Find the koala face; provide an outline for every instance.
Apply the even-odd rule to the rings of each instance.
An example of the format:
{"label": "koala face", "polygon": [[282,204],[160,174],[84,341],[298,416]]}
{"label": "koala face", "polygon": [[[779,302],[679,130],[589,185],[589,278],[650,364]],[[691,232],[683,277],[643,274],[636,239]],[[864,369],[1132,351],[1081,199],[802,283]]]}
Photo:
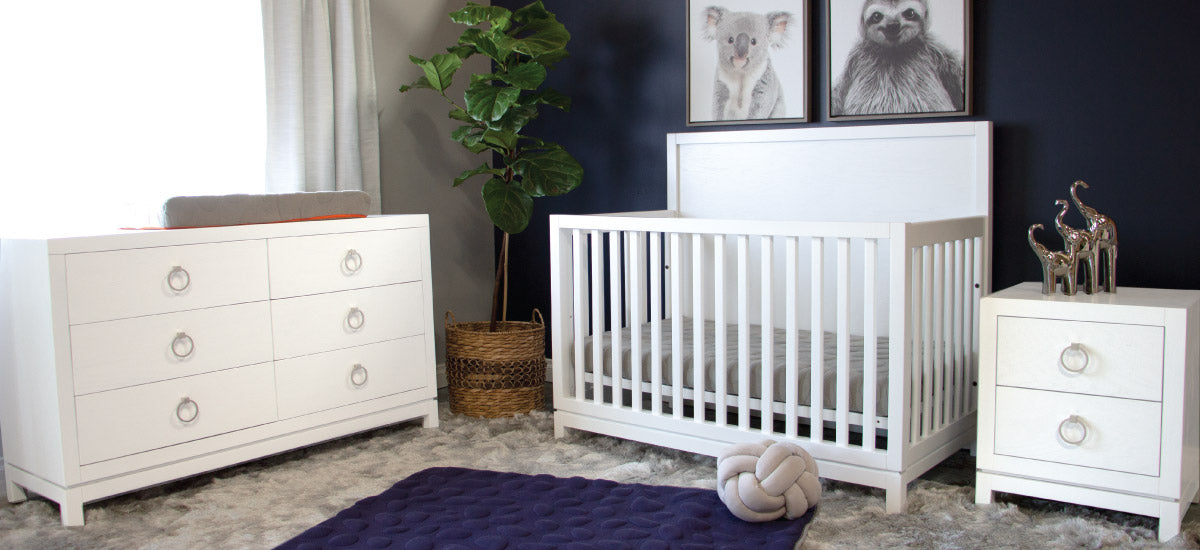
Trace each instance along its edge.
{"label": "koala face", "polygon": [[720,7],[710,7],[705,10],[703,25],[703,35],[705,39],[717,41],[718,50],[718,63],[722,69],[731,70],[751,71],[766,64],[768,60],[768,48],[772,46],[781,46],[786,36],[787,25],[790,17],[788,13],[776,12],[765,15],[746,12],[732,12]]}
{"label": "koala face", "polygon": [[864,3],[860,23],[860,30],[865,39],[885,47],[891,47],[907,43],[923,35],[928,15],[928,8],[925,0],[868,0]]}

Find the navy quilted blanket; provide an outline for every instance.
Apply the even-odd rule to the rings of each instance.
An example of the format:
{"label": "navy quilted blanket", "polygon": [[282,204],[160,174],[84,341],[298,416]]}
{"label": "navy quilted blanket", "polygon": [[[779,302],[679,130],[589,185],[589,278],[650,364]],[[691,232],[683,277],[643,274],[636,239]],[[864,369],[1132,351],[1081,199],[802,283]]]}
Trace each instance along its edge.
{"label": "navy quilted blanket", "polygon": [[283,549],[349,548],[534,550],[547,549],[753,549],[790,549],[798,546],[815,514],[815,508],[796,520],[749,523],[735,518],[718,499],[715,490],[617,483],[612,481],[496,472],[437,466],[411,475],[377,496],[367,498],[277,547]]}

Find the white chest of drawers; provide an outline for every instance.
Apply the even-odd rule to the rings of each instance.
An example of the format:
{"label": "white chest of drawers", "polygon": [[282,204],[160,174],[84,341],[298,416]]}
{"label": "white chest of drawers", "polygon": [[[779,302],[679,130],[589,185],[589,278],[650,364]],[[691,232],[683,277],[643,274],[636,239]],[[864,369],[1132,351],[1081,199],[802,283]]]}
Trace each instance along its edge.
{"label": "white chest of drawers", "polygon": [[978,449],[976,485],[976,503],[991,503],[995,490],[1116,510],[1159,518],[1159,539],[1165,541],[1177,535],[1189,502],[1200,502],[1200,390],[1200,291],[1119,288],[1117,293],[1043,296],[1038,283],[1025,283],[984,298],[981,302]]}
{"label": "white chest of drawers", "polygon": [[63,525],[82,525],[86,502],[392,423],[421,417],[426,427],[437,425],[428,217],[421,214],[344,220],[160,231],[128,231],[117,234],[0,241],[0,419],[8,500],[19,503],[30,490],[60,503]]}

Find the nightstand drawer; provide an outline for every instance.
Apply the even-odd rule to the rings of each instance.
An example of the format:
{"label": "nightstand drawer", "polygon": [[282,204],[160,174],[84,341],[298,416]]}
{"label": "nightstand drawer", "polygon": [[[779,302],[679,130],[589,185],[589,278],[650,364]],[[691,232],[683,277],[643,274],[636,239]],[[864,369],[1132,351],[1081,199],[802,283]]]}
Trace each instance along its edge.
{"label": "nightstand drawer", "polygon": [[218,243],[174,246],[73,254],[66,255],[67,300],[70,324],[78,324],[264,300],[269,298],[264,242],[259,239]]}
{"label": "nightstand drawer", "polygon": [[84,465],[198,439],[266,423],[276,420],[276,405],[274,389],[274,371],[271,363],[255,365],[76,397],[80,465]]}
{"label": "nightstand drawer", "polygon": [[1155,401],[1161,401],[1162,391],[1164,332],[1162,326],[1153,326],[1002,316],[997,317],[997,333],[996,384],[1001,385]]}
{"label": "nightstand drawer", "polygon": [[425,233],[417,229],[396,229],[391,230],[333,234],[270,239],[268,246],[271,292],[274,299],[400,283],[419,280],[423,272],[421,243]]}
{"label": "nightstand drawer", "polygon": [[275,358],[282,359],[379,342],[419,334],[424,331],[424,316],[416,313],[422,311],[423,301],[420,283],[406,283],[394,285],[277,300],[272,302]]}
{"label": "nightstand drawer", "polygon": [[79,395],[271,361],[272,357],[270,307],[267,301],[72,326],[70,331],[75,393]]}
{"label": "nightstand drawer", "polygon": [[1151,476],[1159,476],[1162,407],[1159,403],[1135,400],[1062,393],[1007,387],[996,387],[995,433],[994,450],[995,454]]}
{"label": "nightstand drawer", "polygon": [[424,336],[406,338],[325,353],[306,356],[278,362],[276,376],[280,418],[285,419],[416,389],[426,385]]}

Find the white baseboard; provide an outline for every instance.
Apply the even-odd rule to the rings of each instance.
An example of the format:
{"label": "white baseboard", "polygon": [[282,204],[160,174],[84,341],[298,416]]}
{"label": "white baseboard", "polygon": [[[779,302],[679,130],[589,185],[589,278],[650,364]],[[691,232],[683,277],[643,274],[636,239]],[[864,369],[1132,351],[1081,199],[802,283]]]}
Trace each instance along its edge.
{"label": "white baseboard", "polygon": [[[439,389],[448,387],[448,379],[446,373],[446,369],[445,362],[439,362],[436,367],[437,382],[437,386]],[[546,382],[548,383],[552,381],[552,360],[547,357],[546,378]]]}

